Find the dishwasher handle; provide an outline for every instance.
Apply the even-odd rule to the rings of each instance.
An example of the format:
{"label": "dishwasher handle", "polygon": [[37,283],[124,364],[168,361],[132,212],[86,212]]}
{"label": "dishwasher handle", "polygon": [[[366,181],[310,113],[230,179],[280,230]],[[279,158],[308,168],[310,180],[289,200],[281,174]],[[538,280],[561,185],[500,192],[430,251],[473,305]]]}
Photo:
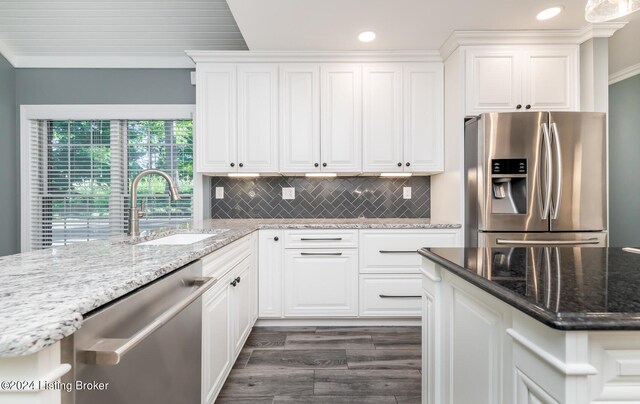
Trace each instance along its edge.
{"label": "dishwasher handle", "polygon": [[167,323],[200,297],[217,282],[218,279],[213,277],[202,277],[194,280],[194,283],[199,286],[196,290],[184,299],[161,314],[143,328],[128,338],[105,338],[98,341],[88,349],[82,351],[84,358],[84,363],[98,365],[115,365],[119,363],[126,353],[135,347],[153,333]]}

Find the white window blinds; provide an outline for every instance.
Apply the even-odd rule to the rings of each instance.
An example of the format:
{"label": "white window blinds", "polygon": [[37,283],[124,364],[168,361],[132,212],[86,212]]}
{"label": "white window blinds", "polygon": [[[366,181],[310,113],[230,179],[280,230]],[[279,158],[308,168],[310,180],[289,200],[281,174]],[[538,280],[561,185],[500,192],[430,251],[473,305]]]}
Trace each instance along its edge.
{"label": "white window blinds", "polygon": [[139,184],[139,199],[146,202],[146,216],[140,220],[141,231],[191,219],[193,185],[192,120],[30,120],[29,154],[30,176],[29,192],[31,209],[30,237],[31,249],[38,249],[101,238],[126,233],[129,202],[128,192],[130,182],[140,171],[151,168],[165,171],[176,180],[182,197],[179,201],[169,202],[165,180],[157,176],[148,176]]}

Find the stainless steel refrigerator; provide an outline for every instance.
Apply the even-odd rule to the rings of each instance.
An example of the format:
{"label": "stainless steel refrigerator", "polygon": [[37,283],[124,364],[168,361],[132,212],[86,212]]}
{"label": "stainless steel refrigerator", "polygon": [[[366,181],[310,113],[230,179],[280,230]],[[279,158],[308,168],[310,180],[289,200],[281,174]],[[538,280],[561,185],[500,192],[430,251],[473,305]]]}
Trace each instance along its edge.
{"label": "stainless steel refrigerator", "polygon": [[523,245],[576,246],[607,246],[606,117],[604,113],[570,112],[517,112],[513,113],[487,113],[467,120],[465,126],[466,236],[466,246],[519,246]]}

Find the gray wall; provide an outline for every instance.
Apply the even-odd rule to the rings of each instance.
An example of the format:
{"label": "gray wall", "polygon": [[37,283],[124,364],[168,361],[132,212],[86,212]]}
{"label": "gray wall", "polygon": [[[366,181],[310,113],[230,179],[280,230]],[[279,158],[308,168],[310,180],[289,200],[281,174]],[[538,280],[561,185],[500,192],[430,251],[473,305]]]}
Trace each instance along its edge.
{"label": "gray wall", "polygon": [[16,128],[16,92],[15,69],[0,53],[0,255],[5,255],[17,252],[19,247],[18,218],[18,198],[19,188],[17,180],[18,164],[16,154],[18,139],[18,132]]}
{"label": "gray wall", "polygon": [[610,245],[618,247],[623,246],[633,246],[640,247],[640,74],[614,84],[609,87],[609,131],[610,191]]}
{"label": "gray wall", "polygon": [[19,106],[28,104],[195,104],[195,86],[190,85],[190,69],[13,69],[0,54],[0,132],[2,136],[0,140],[0,196],[0,255],[15,253],[19,250],[20,225],[19,220],[20,211],[19,198]]}

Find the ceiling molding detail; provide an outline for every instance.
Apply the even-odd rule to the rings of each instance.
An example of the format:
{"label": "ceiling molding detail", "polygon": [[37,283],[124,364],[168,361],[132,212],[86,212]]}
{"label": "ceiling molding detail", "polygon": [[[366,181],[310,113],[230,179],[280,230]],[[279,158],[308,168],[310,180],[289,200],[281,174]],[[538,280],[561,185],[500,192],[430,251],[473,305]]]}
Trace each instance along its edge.
{"label": "ceiling molding detail", "polygon": [[625,26],[627,22],[605,22],[607,23],[590,24],[583,29],[575,30],[537,30],[507,31],[454,31],[443,44],[440,48],[440,54],[445,61],[459,46],[488,45],[531,45],[538,44],[542,45],[551,44],[580,44],[592,38],[599,37],[610,37],[619,29]]}
{"label": "ceiling molding detail", "polygon": [[1,41],[0,42],[0,53],[15,69],[16,65],[16,62],[15,57],[12,51]]}
{"label": "ceiling molding detail", "polygon": [[640,74],[640,62],[627,68],[621,70],[617,72],[611,73],[609,76],[609,85],[613,84],[626,79],[634,76]]}
{"label": "ceiling molding detail", "polygon": [[130,56],[114,55],[112,56],[14,56],[12,64],[17,68],[143,68],[147,69],[160,68],[195,68],[194,63],[186,56]]}
{"label": "ceiling molding detail", "polygon": [[364,62],[442,62],[439,51],[430,51],[274,51],[185,51],[195,63],[210,62],[232,62],[236,63],[265,62],[347,62],[355,63]]}

